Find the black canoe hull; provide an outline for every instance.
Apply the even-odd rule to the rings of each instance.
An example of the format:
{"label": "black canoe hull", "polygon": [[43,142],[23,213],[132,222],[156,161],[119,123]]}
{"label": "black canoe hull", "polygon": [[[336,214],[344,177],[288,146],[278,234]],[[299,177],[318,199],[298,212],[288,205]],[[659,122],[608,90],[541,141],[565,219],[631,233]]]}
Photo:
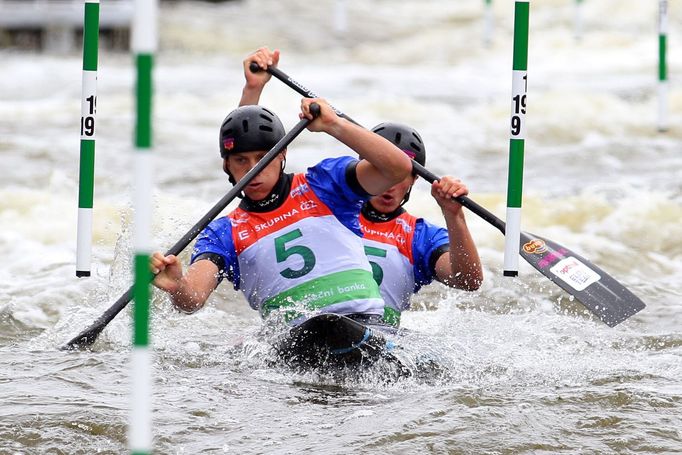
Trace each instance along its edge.
{"label": "black canoe hull", "polygon": [[404,370],[402,375],[407,375],[408,371],[392,353],[393,343],[379,330],[361,323],[342,315],[327,313],[323,313],[312,317],[298,326],[293,328],[276,342],[275,347],[278,354],[288,365],[300,370],[318,370],[363,369],[378,363],[391,364],[399,370]]}

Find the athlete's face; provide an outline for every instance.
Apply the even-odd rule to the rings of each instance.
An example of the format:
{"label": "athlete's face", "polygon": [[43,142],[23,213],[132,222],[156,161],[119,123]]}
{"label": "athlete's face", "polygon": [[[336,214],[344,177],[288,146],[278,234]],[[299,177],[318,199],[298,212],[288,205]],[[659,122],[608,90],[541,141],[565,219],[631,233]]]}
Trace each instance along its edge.
{"label": "athlete's face", "polygon": [[408,191],[415,181],[417,176],[408,175],[404,180],[393,186],[383,193],[379,195],[372,197],[370,201],[373,207],[378,211],[384,213],[391,213],[397,209]]}
{"label": "athlete's face", "polygon": [[[255,201],[259,201],[267,197],[273,189],[279,178],[286,151],[277,155],[275,159],[258,174],[252,178],[243,191],[248,198]],[[267,153],[267,151],[255,151],[251,152],[235,153],[229,155],[223,162],[224,170],[229,171],[237,182],[241,180]]]}

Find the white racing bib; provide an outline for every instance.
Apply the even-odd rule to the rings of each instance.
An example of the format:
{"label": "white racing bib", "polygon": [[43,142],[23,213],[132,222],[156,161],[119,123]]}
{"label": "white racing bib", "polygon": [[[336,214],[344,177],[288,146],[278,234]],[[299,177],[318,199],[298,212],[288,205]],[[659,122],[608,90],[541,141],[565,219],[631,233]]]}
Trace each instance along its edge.
{"label": "white racing bib", "polygon": [[275,309],[294,307],[300,311],[317,311],[343,314],[356,313],[383,315],[384,304],[372,275],[371,267],[365,255],[361,239],[340,223],[327,206],[319,200],[313,192],[306,187],[304,175],[295,175],[290,195],[282,205],[276,209],[265,213],[247,212],[239,208],[230,214],[233,239],[238,256],[241,279],[240,286],[251,306],[265,316]]}

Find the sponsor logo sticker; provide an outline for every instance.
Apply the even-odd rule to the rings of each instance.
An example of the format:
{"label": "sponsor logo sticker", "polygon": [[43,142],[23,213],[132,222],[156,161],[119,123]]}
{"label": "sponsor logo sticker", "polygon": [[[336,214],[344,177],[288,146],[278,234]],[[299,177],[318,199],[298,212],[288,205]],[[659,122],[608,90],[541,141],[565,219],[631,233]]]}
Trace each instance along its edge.
{"label": "sponsor logo sticker", "polygon": [[290,191],[290,197],[302,196],[303,195],[309,191],[309,187],[306,183],[302,183]]}
{"label": "sponsor logo sticker", "polygon": [[248,213],[240,212],[235,213],[230,219],[231,223],[236,225],[248,223],[249,216]]}
{"label": "sponsor logo sticker", "polygon": [[396,221],[397,224],[401,226],[404,232],[409,233],[413,230],[412,229],[410,225],[406,221],[401,218],[397,218]]}
{"label": "sponsor logo sticker", "polygon": [[601,276],[574,257],[568,257],[563,259],[549,269],[551,272],[573,288],[579,291],[586,289],[590,285],[600,280]]}
{"label": "sponsor logo sticker", "polygon": [[522,245],[524,252],[531,254],[542,254],[547,251],[547,247],[543,239],[534,239]]}

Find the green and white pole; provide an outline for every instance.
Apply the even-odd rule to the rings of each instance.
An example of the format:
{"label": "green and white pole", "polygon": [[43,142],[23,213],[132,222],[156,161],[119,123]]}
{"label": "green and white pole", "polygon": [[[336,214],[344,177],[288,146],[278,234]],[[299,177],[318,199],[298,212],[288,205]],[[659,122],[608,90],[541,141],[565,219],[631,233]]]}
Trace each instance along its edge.
{"label": "green and white pole", "polygon": [[667,43],[668,21],[668,0],[659,0],[659,17],[658,26],[659,30],[658,45],[659,52],[658,67],[658,130],[663,132],[668,130],[668,91],[667,68]]}
{"label": "green and white pole", "polygon": [[82,92],[80,126],[80,155],[77,233],[76,268],[76,277],[90,277],[91,262],[93,213],[95,139],[96,106],[97,98],[98,43],[99,27],[99,0],[85,0],[84,9],[83,42]]}
{"label": "green and white pole", "polygon": [[334,28],[336,35],[340,37],[344,37],[347,31],[347,0],[336,0],[334,8]]}
{"label": "green and white pole", "polygon": [[492,37],[494,26],[494,17],[492,5],[492,0],[485,0],[484,21],[484,34],[483,38],[485,47],[489,47],[492,42]]}
{"label": "green and white pole", "polygon": [[152,396],[151,355],[149,345],[151,281],[152,277],[149,266],[151,250],[152,190],[152,81],[153,55],[156,50],[158,38],[157,33],[158,0],[135,0],[134,7],[132,49],[135,55],[137,72],[136,97],[136,114],[134,176],[134,208],[135,212],[134,243],[135,252],[134,265],[135,274],[133,295],[134,305],[134,320],[132,362],[132,395],[131,418],[129,432],[129,448],[133,455],[151,454],[152,450],[152,414],[151,400]]}
{"label": "green and white pole", "polygon": [[579,41],[582,39],[583,31],[583,6],[584,0],[575,0],[574,33],[575,39]]}
{"label": "green and white pole", "polygon": [[520,241],[520,230],[524,153],[526,105],[527,93],[527,68],[529,24],[529,0],[515,0],[515,7],[513,55],[511,125],[510,137],[507,202],[504,259],[504,276],[517,276]]}

